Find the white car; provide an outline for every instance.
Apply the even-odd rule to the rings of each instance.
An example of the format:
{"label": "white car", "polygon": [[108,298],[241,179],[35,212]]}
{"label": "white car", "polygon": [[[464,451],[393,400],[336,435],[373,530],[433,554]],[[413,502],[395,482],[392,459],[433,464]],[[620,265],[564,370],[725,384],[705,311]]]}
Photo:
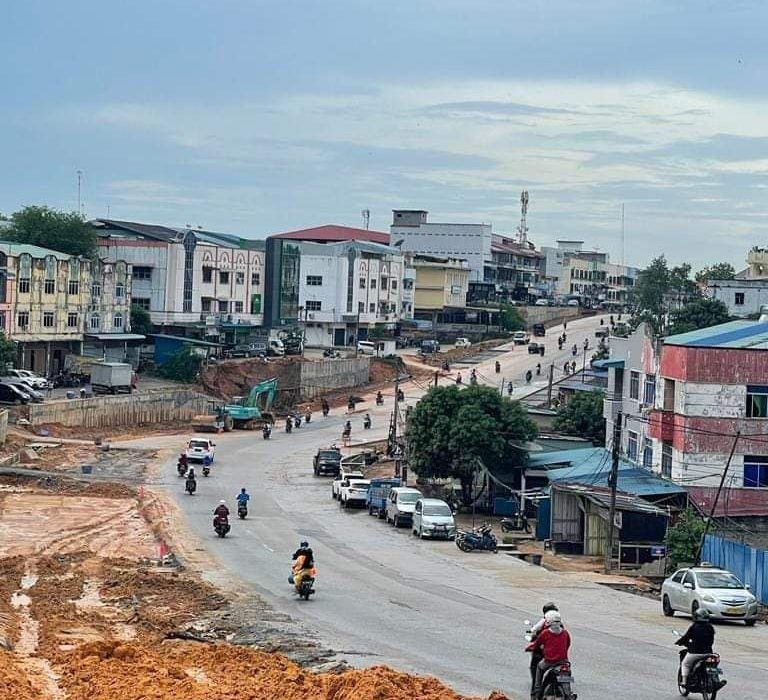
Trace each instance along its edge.
{"label": "white car", "polygon": [[549,300],[544,298],[540,298],[535,301],[534,306],[549,306],[550,304]]}
{"label": "white car", "polygon": [[364,474],[358,471],[346,470],[342,467],[339,476],[335,477],[332,483],[332,498],[337,499],[339,498],[341,487],[343,482],[350,479],[365,479]]}
{"label": "white car", "polygon": [[398,527],[403,524],[411,524],[416,503],[424,495],[418,490],[413,488],[403,487],[396,487],[391,489],[388,495],[385,514],[386,522]]}
{"label": "white car", "polygon": [[339,499],[341,507],[348,508],[354,505],[362,507],[366,505],[368,489],[370,485],[370,481],[365,479],[346,479],[341,485],[339,495]]}
{"label": "white car", "polygon": [[215,445],[210,439],[204,438],[193,438],[188,443],[186,451],[186,455],[189,462],[205,462],[206,460],[212,463],[214,459],[215,451]]}
{"label": "white car", "polygon": [[466,348],[471,346],[471,343],[468,338],[462,337],[458,337],[455,342],[455,348]]}
{"label": "white car", "polygon": [[21,369],[12,369],[8,371],[7,375],[18,379],[35,389],[47,389],[48,383],[46,379],[29,370]]}
{"label": "white car", "polygon": [[456,527],[453,512],[448,504],[440,499],[422,498],[415,505],[412,524],[412,533],[422,539],[425,537],[453,539],[456,533]]}
{"label": "white car", "polygon": [[662,583],[662,609],[665,616],[671,617],[678,611],[692,615],[698,609],[706,609],[713,619],[730,620],[743,620],[748,627],[754,625],[757,619],[759,608],[758,600],[741,581],[729,571],[714,567],[700,566],[680,569]]}
{"label": "white car", "polygon": [[376,347],[375,343],[368,341],[358,341],[357,346],[357,351],[362,354],[367,355],[376,355]]}
{"label": "white car", "polygon": [[573,307],[578,307],[581,305],[578,299],[570,299],[566,302],[566,306]]}
{"label": "white car", "polygon": [[525,331],[518,331],[513,334],[512,338],[515,345],[522,344],[528,344],[530,341],[530,335]]}

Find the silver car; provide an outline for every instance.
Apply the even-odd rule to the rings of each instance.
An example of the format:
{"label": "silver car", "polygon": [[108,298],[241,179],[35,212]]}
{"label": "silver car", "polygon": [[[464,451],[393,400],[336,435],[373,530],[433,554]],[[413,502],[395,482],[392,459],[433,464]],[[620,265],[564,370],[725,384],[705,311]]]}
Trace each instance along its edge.
{"label": "silver car", "polygon": [[665,616],[672,616],[678,611],[692,615],[698,609],[706,609],[713,619],[728,620],[743,620],[747,626],[754,625],[757,619],[759,606],[756,598],[750,591],[749,586],[744,584],[729,571],[714,567],[701,566],[680,569],[662,583],[662,608]]}

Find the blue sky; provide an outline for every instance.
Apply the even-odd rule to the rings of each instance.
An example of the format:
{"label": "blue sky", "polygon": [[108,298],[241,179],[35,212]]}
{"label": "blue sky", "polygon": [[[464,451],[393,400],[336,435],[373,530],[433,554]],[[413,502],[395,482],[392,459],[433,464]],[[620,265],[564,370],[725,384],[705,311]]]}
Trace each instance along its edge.
{"label": "blue sky", "polygon": [[388,230],[392,208],[428,208],[432,220],[492,222],[497,233],[512,233],[518,221],[520,190],[530,191],[529,235],[538,245],[576,236],[619,257],[620,205],[626,204],[626,261],[641,265],[662,251],[674,262],[690,261],[695,267],[723,259],[741,267],[748,248],[768,243],[768,130],[766,86],[768,52],[764,51],[768,4],[760,2],[601,2],[485,0],[350,0],[296,1],[222,0],[24,1],[4,10],[0,56],[0,211],[7,213],[32,202],[76,209],[76,170],[82,170],[85,215],[131,219],[173,225],[188,224],[260,238],[275,232],[326,223],[361,225],[361,209],[371,209],[373,229]]}

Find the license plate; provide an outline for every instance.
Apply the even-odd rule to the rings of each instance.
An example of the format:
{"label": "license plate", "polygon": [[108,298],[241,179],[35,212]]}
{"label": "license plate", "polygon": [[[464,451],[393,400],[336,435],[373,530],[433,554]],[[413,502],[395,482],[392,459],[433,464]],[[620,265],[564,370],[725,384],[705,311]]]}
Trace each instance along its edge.
{"label": "license plate", "polygon": [[745,612],[745,608],[741,607],[729,607],[725,609],[725,612],[729,614],[744,614]]}
{"label": "license plate", "polygon": [[556,680],[560,683],[571,683],[571,685],[574,681],[573,677],[569,675],[558,675]]}

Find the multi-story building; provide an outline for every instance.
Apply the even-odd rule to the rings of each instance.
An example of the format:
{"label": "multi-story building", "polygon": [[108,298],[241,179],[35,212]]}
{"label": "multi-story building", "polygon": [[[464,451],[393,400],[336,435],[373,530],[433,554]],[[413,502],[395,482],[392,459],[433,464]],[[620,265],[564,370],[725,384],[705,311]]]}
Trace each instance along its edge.
{"label": "multi-story building", "polygon": [[64,369],[66,355],[81,354],[84,340],[93,335],[124,337],[130,331],[131,267],[124,259],[107,262],[78,257],[32,245],[6,242],[0,242],[0,324],[6,336],[19,343],[19,365],[45,375],[54,374]]}
{"label": "multi-story building", "polygon": [[100,253],[110,260],[125,259],[133,266],[133,302],[149,311],[153,325],[161,332],[219,341],[228,344],[237,343],[260,329],[263,323],[264,265],[264,242],[199,229],[177,228],[107,219],[97,219],[91,222],[98,234]]}
{"label": "multi-story building", "polygon": [[470,272],[466,261],[422,255],[406,254],[407,268],[414,269],[415,290],[413,302],[413,317],[420,320],[431,320],[435,326],[438,321],[466,309]]}
{"label": "multi-story building", "polygon": [[485,264],[484,281],[496,284],[497,295],[522,301],[529,301],[544,294],[545,288],[542,284],[542,274],[544,266],[545,256],[530,243],[522,244],[504,236],[492,235],[491,262]]}
{"label": "multi-story building", "polygon": [[725,304],[730,316],[744,318],[755,315],[760,313],[762,307],[768,303],[768,277],[764,278],[746,278],[727,280],[708,280],[704,294],[710,298],[718,300]]}

